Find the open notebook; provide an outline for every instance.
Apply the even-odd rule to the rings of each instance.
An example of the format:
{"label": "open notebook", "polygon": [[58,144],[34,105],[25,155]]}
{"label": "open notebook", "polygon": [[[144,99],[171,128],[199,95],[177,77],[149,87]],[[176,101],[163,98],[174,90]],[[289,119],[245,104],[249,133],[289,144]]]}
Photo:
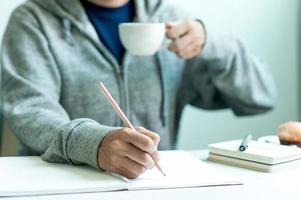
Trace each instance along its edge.
{"label": "open notebook", "polygon": [[74,193],[95,192],[125,190],[139,190],[169,188],[196,187],[207,186],[232,185],[242,184],[239,180],[223,172],[217,170],[209,166],[201,161],[182,151],[167,151],[165,152],[160,152],[161,156],[161,166],[168,176],[164,177],[155,169],[149,170],[138,178],[127,182],[121,180],[109,174],[98,171],[88,166],[73,166],[65,164],[61,164],[49,163],[42,161],[40,157],[12,157],[0,158],[0,196],[20,196],[35,195],[58,194]]}

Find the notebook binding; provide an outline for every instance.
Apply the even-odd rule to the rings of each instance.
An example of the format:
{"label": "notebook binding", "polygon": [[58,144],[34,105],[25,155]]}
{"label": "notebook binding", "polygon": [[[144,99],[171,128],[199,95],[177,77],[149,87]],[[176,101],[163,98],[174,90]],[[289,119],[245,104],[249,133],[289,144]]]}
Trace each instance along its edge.
{"label": "notebook binding", "polygon": [[123,182],[129,182],[129,180],[123,176],[115,172],[107,172],[107,173],[116,179],[117,179]]}

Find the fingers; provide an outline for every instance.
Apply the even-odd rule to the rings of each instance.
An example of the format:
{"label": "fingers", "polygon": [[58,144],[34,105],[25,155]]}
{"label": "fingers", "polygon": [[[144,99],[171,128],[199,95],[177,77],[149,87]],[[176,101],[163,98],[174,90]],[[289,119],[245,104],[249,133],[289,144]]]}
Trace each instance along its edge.
{"label": "fingers", "polygon": [[167,33],[167,37],[171,39],[175,39],[181,37],[181,36],[186,34],[189,30],[188,27],[185,22],[167,22],[166,25]]}
{"label": "fingers", "polygon": [[157,151],[157,144],[160,139],[158,135],[153,132],[140,127],[137,131],[132,129],[126,128],[120,129],[113,132],[105,136],[102,141],[98,149],[97,162],[100,168],[108,171],[120,173],[122,175],[128,178],[135,178],[141,174],[147,169],[151,169],[156,165],[154,160],[159,161],[159,155]]}
{"label": "fingers", "polygon": [[[154,142],[156,146],[157,147],[160,141],[160,136],[156,133],[146,129],[143,127],[136,127],[136,130],[140,133],[145,135],[151,138]],[[159,162],[160,160],[160,156],[158,152],[159,151],[155,151],[151,156],[153,160],[156,160],[154,161]]]}
{"label": "fingers", "polygon": [[140,164],[136,162],[131,160],[131,159],[124,157],[120,159],[121,166],[120,164],[120,166],[117,170],[120,174],[129,178],[135,178],[139,176],[140,174],[144,173],[147,169],[147,168]]}
{"label": "fingers", "polygon": [[149,137],[143,134],[138,133],[136,130],[134,130],[127,128],[123,128],[122,134],[120,134],[120,139],[137,147],[143,151],[147,153],[152,154],[157,150],[157,148],[153,140]]}
{"label": "fingers", "polygon": [[122,149],[120,150],[123,152],[122,155],[149,169],[152,169],[155,165],[153,158],[147,153],[137,148],[130,144],[126,143],[122,144],[124,145]]}
{"label": "fingers", "polygon": [[178,52],[182,50],[187,47],[191,42],[192,44],[192,37],[190,35],[186,35],[181,38],[176,39],[172,42],[171,43],[169,46],[169,50],[176,52]]}
{"label": "fingers", "polygon": [[169,46],[169,50],[173,51],[174,52],[180,57],[185,59],[189,59],[195,56],[201,52],[203,48],[205,41],[205,31],[203,27],[199,22],[193,21],[186,21],[182,22],[178,22],[174,23],[168,22],[166,23],[167,37],[168,37],[173,40]]}
{"label": "fingers", "polygon": [[136,127],[136,130],[140,133],[145,135],[151,138],[155,144],[157,147],[160,141],[160,136],[156,133],[146,129],[143,127]]}
{"label": "fingers", "polygon": [[189,46],[184,49],[183,49],[178,52],[177,53],[178,56],[184,59],[188,59],[193,58],[196,54],[200,53],[201,49],[198,45],[193,45],[193,44]]}
{"label": "fingers", "polygon": [[178,39],[174,41],[170,44],[169,49],[174,52],[181,58],[185,59],[189,59],[192,58],[198,54],[202,51],[203,43],[196,40],[191,40],[194,38],[189,35],[188,35],[184,37],[188,39]]}
{"label": "fingers", "polygon": [[138,177],[139,176],[135,174],[129,170],[123,167],[121,167],[117,169],[112,172],[115,172],[129,179],[134,179]]}
{"label": "fingers", "polygon": [[154,152],[151,156],[154,161],[159,162],[160,160],[160,156],[158,151]]}

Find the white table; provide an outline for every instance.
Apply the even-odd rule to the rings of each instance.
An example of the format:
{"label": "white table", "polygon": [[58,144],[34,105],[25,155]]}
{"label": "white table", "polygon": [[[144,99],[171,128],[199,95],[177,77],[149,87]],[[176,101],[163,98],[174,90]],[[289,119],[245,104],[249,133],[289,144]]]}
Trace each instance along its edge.
{"label": "white table", "polygon": [[194,155],[220,170],[230,173],[241,179],[245,185],[235,186],[203,187],[197,188],[175,189],[147,190],[149,191],[121,191],[115,192],[93,193],[77,194],[59,195],[12,198],[6,198],[11,200],[34,199],[48,199],[63,200],[89,199],[102,200],[106,199],[111,200],[115,200],[120,199],[125,200],[129,199],[134,200],[145,200],[166,199],[177,200],[184,199],[188,200],[213,199],[221,200],[225,199],[238,200],[247,200],[252,199],[261,200],[268,200],[301,199],[301,168],[273,173],[266,173],[253,171],[241,168],[228,166],[207,161],[208,153],[207,151],[189,151]]}

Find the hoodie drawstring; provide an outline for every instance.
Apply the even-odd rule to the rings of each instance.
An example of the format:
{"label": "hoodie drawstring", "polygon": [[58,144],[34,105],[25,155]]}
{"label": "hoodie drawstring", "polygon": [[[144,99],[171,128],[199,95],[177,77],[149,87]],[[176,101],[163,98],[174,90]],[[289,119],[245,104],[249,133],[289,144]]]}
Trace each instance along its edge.
{"label": "hoodie drawstring", "polygon": [[63,29],[63,37],[66,42],[71,45],[74,46],[74,40],[72,36],[71,31],[72,26],[70,25],[72,25],[70,20],[66,18],[64,18],[62,19]]}
{"label": "hoodie drawstring", "polygon": [[165,78],[164,71],[160,57],[158,53],[156,53],[155,56],[156,60],[158,64],[159,73],[160,83],[162,93],[162,97],[160,109],[160,119],[163,127],[167,126],[166,125],[167,107],[166,102],[167,104],[166,95],[166,89]]}

